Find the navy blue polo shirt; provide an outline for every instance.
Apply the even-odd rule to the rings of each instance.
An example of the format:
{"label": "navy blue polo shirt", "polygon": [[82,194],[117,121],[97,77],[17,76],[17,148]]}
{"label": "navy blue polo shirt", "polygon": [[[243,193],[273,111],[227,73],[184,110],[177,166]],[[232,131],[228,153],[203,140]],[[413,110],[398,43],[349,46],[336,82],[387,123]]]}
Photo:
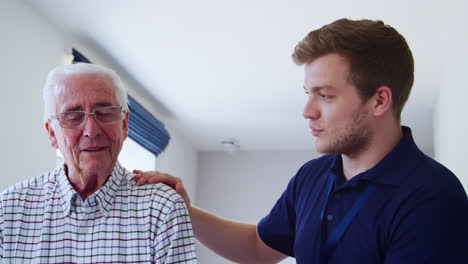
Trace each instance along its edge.
{"label": "navy blue polo shirt", "polygon": [[[415,144],[409,128],[402,127],[404,136],[397,146],[381,161],[372,168],[346,181],[343,176],[341,155],[326,155],[310,161],[303,165],[289,183],[286,189],[269,214],[260,221],[257,228],[261,239],[270,247],[285,254],[296,258],[297,263],[319,263],[320,252],[323,242],[341,220],[369,183],[375,184],[377,188],[359,211],[339,241],[337,246],[330,257],[329,263],[383,263],[387,264],[418,263],[468,263],[468,199],[463,187],[455,175],[446,168],[421,152]],[[326,198],[330,179],[334,174],[336,178],[328,202]],[[326,210],[321,222],[321,212],[325,205]]]}

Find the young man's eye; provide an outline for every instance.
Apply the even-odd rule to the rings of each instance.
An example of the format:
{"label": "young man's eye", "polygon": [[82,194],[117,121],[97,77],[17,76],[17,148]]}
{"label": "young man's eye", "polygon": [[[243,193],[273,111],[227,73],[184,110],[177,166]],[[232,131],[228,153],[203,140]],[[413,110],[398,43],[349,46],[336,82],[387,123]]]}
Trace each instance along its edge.
{"label": "young man's eye", "polygon": [[325,100],[328,100],[333,98],[333,96],[324,94],[319,94],[320,97]]}

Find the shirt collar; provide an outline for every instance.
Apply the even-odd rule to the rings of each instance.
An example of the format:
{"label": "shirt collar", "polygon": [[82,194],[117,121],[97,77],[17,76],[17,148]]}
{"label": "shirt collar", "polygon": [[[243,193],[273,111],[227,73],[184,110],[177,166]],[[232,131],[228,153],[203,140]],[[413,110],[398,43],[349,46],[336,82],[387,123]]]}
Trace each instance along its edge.
{"label": "shirt collar", "polygon": [[[416,145],[412,136],[412,133],[410,127],[402,126],[403,137],[390,153],[389,153],[378,163],[372,168],[355,176],[350,181],[357,182],[363,179],[379,184],[400,185],[402,181],[406,178],[411,170],[424,155]],[[330,169],[333,173],[341,175],[342,169],[342,162],[341,155],[336,155],[331,165]]]}
{"label": "shirt collar", "polygon": [[72,200],[74,200],[77,195],[76,191],[73,188],[67,178],[66,173],[65,164],[60,167],[60,168],[56,169],[55,173],[57,181],[56,182],[56,188],[57,188],[60,199],[60,204],[62,208],[63,214],[66,217],[69,213],[71,208],[71,204]]}
{"label": "shirt collar", "polygon": [[65,171],[65,165],[56,170],[57,180],[57,188],[59,192],[61,204],[64,216],[67,216],[70,212],[72,206],[79,206],[85,204],[88,206],[97,206],[102,214],[107,218],[113,202],[115,198],[115,194],[119,187],[125,184],[130,178],[131,173],[124,168],[119,162],[117,162],[107,180],[105,184],[96,192],[90,196],[84,201],[82,201],[80,196],[76,192],[69,181]]}

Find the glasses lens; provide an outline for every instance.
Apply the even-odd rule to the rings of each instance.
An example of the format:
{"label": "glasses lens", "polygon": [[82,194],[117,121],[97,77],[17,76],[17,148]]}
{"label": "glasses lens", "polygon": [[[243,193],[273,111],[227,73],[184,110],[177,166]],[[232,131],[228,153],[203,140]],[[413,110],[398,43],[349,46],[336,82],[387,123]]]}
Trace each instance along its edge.
{"label": "glasses lens", "polygon": [[71,111],[69,112],[65,112],[59,115],[59,121],[61,126],[65,128],[69,128],[78,126],[84,121],[85,117],[85,113],[80,111],[75,111],[77,112]]}
{"label": "glasses lens", "polygon": [[106,107],[95,109],[94,114],[97,121],[103,124],[109,124],[117,122],[123,119],[123,114],[122,116],[121,108],[117,106],[112,106],[110,107]]}

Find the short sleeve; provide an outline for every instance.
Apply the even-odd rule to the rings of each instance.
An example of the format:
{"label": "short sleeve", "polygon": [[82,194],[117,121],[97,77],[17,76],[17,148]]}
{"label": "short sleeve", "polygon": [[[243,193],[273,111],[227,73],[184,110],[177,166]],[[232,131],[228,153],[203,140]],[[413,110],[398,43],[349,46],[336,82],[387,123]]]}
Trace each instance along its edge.
{"label": "short sleeve", "polygon": [[257,228],[258,233],[263,242],[272,248],[280,252],[289,256],[294,256],[294,251],[295,229],[296,224],[295,203],[296,176],[292,178],[284,192],[273,207],[270,213],[266,216],[258,223]]}
{"label": "short sleeve", "polygon": [[158,261],[155,263],[163,263],[167,264],[174,263],[197,263],[194,239],[191,222],[188,210],[184,202],[181,199],[175,202],[174,202],[167,215],[166,214],[156,235],[155,248]]}
{"label": "short sleeve", "polygon": [[468,202],[466,197],[455,197],[456,193],[447,193],[434,195],[420,199],[409,208],[402,207],[397,217],[392,234],[388,251],[385,260],[385,264],[426,263],[430,264],[443,263],[465,263],[468,258]]}

